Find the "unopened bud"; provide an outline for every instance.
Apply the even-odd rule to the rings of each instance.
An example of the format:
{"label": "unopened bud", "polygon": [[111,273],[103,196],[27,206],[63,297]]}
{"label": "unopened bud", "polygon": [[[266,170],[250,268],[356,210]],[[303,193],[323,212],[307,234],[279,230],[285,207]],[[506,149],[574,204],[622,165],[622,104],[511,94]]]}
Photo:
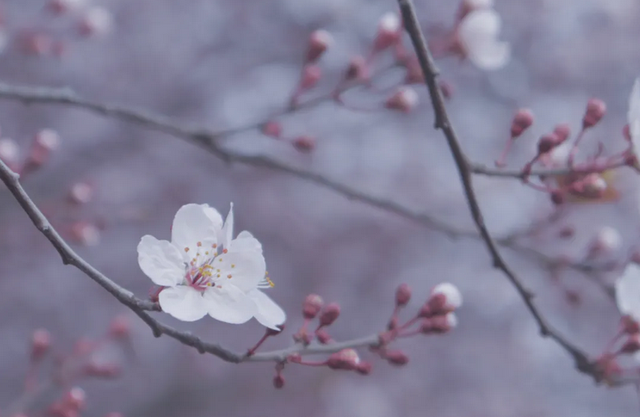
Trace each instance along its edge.
{"label": "unopened bud", "polygon": [[401,22],[399,16],[395,13],[390,12],[383,15],[379,22],[378,29],[374,43],[374,49],[379,51],[391,46],[399,41],[401,34]]}
{"label": "unopened bud", "polygon": [[631,354],[635,353],[640,350],[640,335],[638,334],[634,334],[630,336],[629,336],[622,346],[621,345],[620,352],[622,353]]}
{"label": "unopened bud", "polygon": [[313,294],[309,294],[305,299],[303,305],[303,315],[305,319],[314,319],[320,311],[323,305],[323,299],[319,295]]}
{"label": "unopened bud", "polygon": [[558,137],[555,133],[549,133],[544,135],[539,139],[538,144],[538,153],[539,155],[547,153],[561,143]]}
{"label": "unopened bud", "polygon": [[608,254],[617,250],[622,246],[622,238],[619,232],[615,229],[611,227],[605,226],[600,229],[592,242],[590,250],[590,255],[597,255]]}
{"label": "unopened bud", "polygon": [[86,246],[93,246],[97,245],[100,241],[100,232],[98,228],[94,225],[90,223],[81,221],[73,224],[71,228],[71,233],[73,237],[77,242]]}
{"label": "unopened bud", "polygon": [[313,62],[317,60],[333,43],[333,38],[330,33],[324,30],[316,30],[310,35],[309,40],[309,46],[306,59],[307,62]]}
{"label": "unopened bud", "polygon": [[457,287],[450,283],[440,283],[432,289],[430,298],[427,302],[432,313],[436,314],[441,313],[445,313],[456,310],[462,306],[462,296]]}
{"label": "unopened bud", "polygon": [[273,384],[275,388],[279,389],[283,388],[285,384],[285,380],[283,376],[280,373],[273,378]]}
{"label": "unopened bud", "polygon": [[633,317],[629,315],[626,315],[622,317],[620,322],[621,326],[627,334],[633,334],[640,333],[640,325]]}
{"label": "unopened bud", "polygon": [[442,315],[437,315],[429,318],[425,318],[421,323],[420,329],[422,333],[426,334],[435,333],[445,333],[451,330],[456,327],[458,323],[456,315],[452,312]]}
{"label": "unopened bud", "polygon": [[404,284],[399,285],[396,291],[395,297],[395,301],[397,306],[405,306],[410,300],[412,292],[410,288],[406,283],[402,283]]}
{"label": "unopened bud", "polygon": [[65,395],[63,401],[66,406],[74,410],[79,410],[83,408],[86,402],[86,395],[85,391],[78,387],[72,387]]}
{"label": "unopened bud", "polygon": [[73,185],[69,193],[69,197],[72,202],[78,204],[86,204],[90,202],[93,198],[94,190],[92,186],[84,182],[80,182]]}
{"label": "unopened bud", "polygon": [[585,114],[583,120],[583,128],[588,128],[592,127],[598,123],[606,113],[606,105],[601,99],[592,98],[588,102]]}
{"label": "unopened bud", "polygon": [[122,338],[128,337],[130,333],[130,327],[128,319],[122,316],[118,316],[111,321],[109,328],[109,332],[108,332],[110,336],[117,339]]}
{"label": "unopened bud", "polygon": [[596,198],[601,197],[606,190],[608,185],[605,179],[599,174],[595,173],[591,173],[584,177],[578,184],[577,191],[584,195],[586,197]]}
{"label": "unopened bud", "polygon": [[38,329],[32,334],[31,359],[34,360],[38,360],[47,353],[51,345],[51,336],[49,332],[43,329]]}
{"label": "unopened bud", "polygon": [[302,135],[295,138],[292,143],[295,149],[299,151],[299,152],[308,153],[314,150],[316,145],[316,141],[314,137],[306,135]]}
{"label": "unopened bud", "polygon": [[267,136],[277,139],[281,137],[282,133],[282,126],[279,122],[273,121],[267,121],[262,127],[262,133]]}
{"label": "unopened bud", "polygon": [[316,65],[312,64],[307,64],[303,69],[302,77],[300,83],[300,88],[303,90],[307,90],[313,88],[318,82],[322,76],[322,71],[320,67]]}
{"label": "unopened bud", "polygon": [[559,143],[563,143],[564,142],[568,139],[571,133],[570,125],[566,124],[558,124],[554,129],[553,133],[555,134],[558,139]]}
{"label": "unopened bud", "polygon": [[320,316],[319,323],[320,321],[320,326],[328,326],[332,324],[338,317],[340,313],[340,306],[336,303],[330,303],[325,307]]}
{"label": "unopened bud", "polygon": [[372,364],[369,362],[362,361],[356,365],[356,372],[357,372],[362,375],[369,375],[371,372],[372,368]]}
{"label": "unopened bud", "polygon": [[397,110],[407,113],[411,112],[415,108],[418,103],[418,97],[417,93],[412,87],[402,86],[397,89],[395,93],[390,96],[385,103],[385,107],[390,109]]}
{"label": "unopened bud", "polygon": [[389,363],[393,365],[400,366],[406,365],[409,361],[409,357],[405,353],[400,350],[393,350],[384,352],[384,357]]}
{"label": "unopened bud", "polygon": [[350,348],[348,349],[344,349],[331,355],[330,356],[327,361],[327,366],[332,369],[355,370],[360,362],[359,356],[355,350]]}
{"label": "unopened bud", "polygon": [[21,42],[24,52],[35,55],[39,56],[43,56],[49,54],[52,50],[53,40],[51,36],[41,33],[28,33],[22,36]]}
{"label": "unopened bud", "polygon": [[350,61],[350,62],[345,75],[345,80],[349,81],[352,80],[361,81],[369,79],[370,75],[368,66],[366,61],[364,57],[360,56],[354,56]]}
{"label": "unopened bud", "polygon": [[19,148],[17,144],[14,140],[7,138],[2,138],[0,141],[0,159],[8,164],[14,164],[18,162],[19,152]]}
{"label": "unopened bud", "polygon": [[328,344],[333,342],[334,341],[332,338],[325,329],[319,329],[316,333],[316,337],[319,343],[324,344]]}
{"label": "unopened bud", "polygon": [[99,36],[107,34],[112,30],[113,24],[113,17],[111,12],[107,9],[103,7],[95,6],[86,11],[80,22],[79,29],[82,36]]}
{"label": "unopened bud", "polygon": [[121,374],[121,369],[118,365],[114,364],[100,364],[90,363],[85,366],[84,371],[85,375],[98,378],[115,378]]}
{"label": "unopened bud", "polygon": [[519,109],[516,113],[512,121],[511,128],[511,138],[517,138],[527,129],[533,124],[534,118],[532,111],[528,109]]}
{"label": "unopened bud", "polygon": [[52,152],[56,150],[59,147],[60,139],[58,135],[55,131],[48,129],[43,129],[35,135],[34,142],[30,151],[29,158],[31,163],[37,166],[41,165],[48,160]]}

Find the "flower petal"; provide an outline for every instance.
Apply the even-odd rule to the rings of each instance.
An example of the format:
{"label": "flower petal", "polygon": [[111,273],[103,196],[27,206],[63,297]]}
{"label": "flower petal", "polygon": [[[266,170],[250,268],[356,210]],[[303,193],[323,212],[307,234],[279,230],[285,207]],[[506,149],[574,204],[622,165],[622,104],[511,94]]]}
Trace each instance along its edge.
{"label": "flower petal", "polygon": [[237,287],[229,283],[225,283],[220,286],[212,287],[205,290],[203,297],[207,306],[208,314],[215,319],[226,323],[237,324],[245,323],[253,317],[257,310],[255,303],[241,290]]}
{"label": "flower petal", "polygon": [[256,251],[262,254],[262,246],[260,242],[255,238],[253,236],[250,232],[246,231],[242,231],[237,238],[231,241],[229,246],[229,250],[234,252],[247,251]]}
{"label": "flower petal", "polygon": [[231,203],[229,212],[225,220],[224,225],[222,228],[221,237],[220,236],[221,243],[224,247],[228,247],[233,238],[234,218],[233,207],[233,203]]}
{"label": "flower petal", "polygon": [[266,262],[264,257],[261,253],[254,250],[248,251],[241,251],[229,250],[228,253],[219,255],[212,264],[216,274],[220,275],[219,278],[233,285],[246,292],[257,287],[258,283],[264,279],[266,272]]}
{"label": "flower petal", "polygon": [[201,247],[207,248],[211,248],[213,244],[217,244],[217,231],[220,230],[213,213],[214,209],[205,204],[200,205],[196,204],[188,204],[181,207],[176,214],[172,226],[172,242],[182,253],[183,259],[188,260],[195,256],[198,251],[199,243]]}
{"label": "flower petal", "polygon": [[640,266],[633,263],[630,263],[626,268],[621,276],[615,281],[615,288],[616,300],[618,308],[623,315],[631,315],[636,321],[640,321]]}
{"label": "flower petal", "polygon": [[165,289],[159,293],[159,303],[163,311],[182,321],[195,321],[200,319],[207,314],[207,305],[201,293],[195,289],[187,286],[178,286]]}
{"label": "flower petal", "polygon": [[486,39],[492,39],[496,38],[500,31],[502,25],[500,16],[494,9],[481,9],[470,13],[461,21],[459,28],[459,35],[461,39],[465,44],[473,42],[479,38]]}
{"label": "flower petal", "polygon": [[143,236],[137,248],[138,254],[138,260],[141,270],[156,284],[162,286],[175,286],[183,280],[185,271],[182,255],[178,249],[168,241],[163,240],[159,240],[152,236],[148,235]]}
{"label": "flower petal", "polygon": [[223,220],[221,214],[214,208],[206,204],[202,205],[205,213],[211,220],[214,224],[217,229],[221,230],[223,226]]}
{"label": "flower petal", "polygon": [[468,57],[474,65],[483,70],[495,70],[500,68],[507,64],[511,55],[511,51],[510,44],[506,42],[492,40],[482,43],[476,43],[473,49],[468,50]]}
{"label": "flower petal", "polygon": [[279,328],[276,326],[284,323],[286,319],[286,314],[282,308],[263,292],[257,289],[250,291],[247,294],[255,303],[257,307],[257,311],[254,317],[264,326],[276,330]]}

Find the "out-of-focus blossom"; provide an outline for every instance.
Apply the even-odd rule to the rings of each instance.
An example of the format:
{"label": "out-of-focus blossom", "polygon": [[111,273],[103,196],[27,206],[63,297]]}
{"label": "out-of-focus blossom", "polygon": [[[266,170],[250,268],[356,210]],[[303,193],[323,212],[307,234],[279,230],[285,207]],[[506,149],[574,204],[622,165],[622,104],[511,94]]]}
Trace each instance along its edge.
{"label": "out-of-focus blossom", "polygon": [[6,163],[12,164],[18,161],[19,152],[19,148],[15,141],[11,139],[7,138],[0,138],[0,158]]}
{"label": "out-of-focus blossom", "polygon": [[493,70],[501,68],[509,61],[511,53],[510,44],[497,39],[501,28],[501,19],[498,13],[492,9],[482,9],[473,11],[464,17],[459,26],[458,31],[458,39],[463,50],[464,55],[477,67],[484,70]]}
{"label": "out-of-focus blossom", "polygon": [[615,283],[615,287],[616,303],[621,314],[628,316],[638,323],[640,323],[640,265],[633,263],[629,263],[620,277],[618,277]]}
{"label": "out-of-focus blossom", "polygon": [[224,222],[218,211],[207,205],[187,204],[179,209],[173,221],[171,241],[159,240],[149,235],[144,236],[138,245],[139,263],[142,270],[155,284],[165,287],[159,294],[159,303],[164,311],[180,320],[195,321],[208,314],[215,319],[228,323],[241,324],[254,317],[264,326],[274,329],[285,321],[286,316],[283,310],[259,289],[272,287],[272,283],[266,275],[266,266],[261,243],[245,230],[233,239],[233,207]]}
{"label": "out-of-focus blossom", "polygon": [[416,91],[412,88],[408,86],[401,86],[389,97],[385,103],[385,107],[390,109],[397,110],[407,113],[411,112],[417,105],[419,101],[418,95]]}
{"label": "out-of-focus blossom", "polygon": [[82,17],[80,23],[80,31],[83,36],[101,36],[111,32],[113,25],[113,15],[109,10],[103,7],[92,7],[85,12]]}
{"label": "out-of-focus blossom", "polygon": [[399,41],[401,34],[401,22],[400,18],[396,13],[388,12],[381,17],[378,25],[378,29],[374,43],[374,49],[380,51],[394,44]]}

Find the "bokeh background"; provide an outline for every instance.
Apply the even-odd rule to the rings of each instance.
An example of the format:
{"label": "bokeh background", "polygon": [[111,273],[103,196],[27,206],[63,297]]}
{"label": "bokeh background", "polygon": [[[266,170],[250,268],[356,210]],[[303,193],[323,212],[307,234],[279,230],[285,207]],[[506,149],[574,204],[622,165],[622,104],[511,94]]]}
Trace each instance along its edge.
{"label": "bokeh background", "polygon": [[[183,417],[298,416],[322,417],[457,416],[627,416],[638,412],[638,398],[633,387],[606,389],[575,370],[568,354],[539,334],[534,321],[505,277],[492,269],[485,249],[477,239],[456,239],[289,176],[261,168],[227,164],[192,145],[148,129],[65,107],[0,101],[0,131],[27,149],[34,134],[43,127],[57,130],[62,144],[47,165],[24,180],[24,187],[64,233],[78,220],[103,224],[98,246],[75,245],[82,256],[117,282],[144,297],[152,284],[138,268],[136,246],[144,233],[167,239],[173,215],[184,202],[209,203],[224,213],[234,201],[237,230],[249,230],[263,242],[269,271],[277,286],[269,294],[287,310],[289,330],[299,326],[301,301],[311,291],[342,305],[342,315],[331,332],[341,340],[375,332],[384,326],[393,306],[393,290],[403,281],[415,289],[411,308],[418,308],[432,286],[445,280],[457,284],[466,299],[456,331],[444,336],[408,339],[398,344],[412,359],[407,367],[395,368],[363,351],[362,358],[374,360],[374,372],[367,377],[322,369],[288,366],[284,390],[272,388],[272,364],[232,365],[185,347],[168,338],[154,339],[147,327],[98,286],[73,268],[66,267],[5,189],[0,195],[0,406],[19,396],[28,364],[28,341],[35,328],[49,329],[59,350],[68,350],[79,337],[99,337],[117,314],[131,315],[135,354],[118,380],[84,382],[88,400],[87,417],[119,410],[127,416]],[[6,0],[2,2],[4,24],[10,40],[27,30],[44,26],[69,40],[68,52],[61,58],[28,55],[12,42],[0,58],[0,79],[6,83],[70,87],[89,98],[144,107],[180,120],[220,130],[251,123],[283,108],[296,84],[309,33],[321,27],[334,34],[335,44],[321,60],[325,75],[317,92],[330,90],[353,55],[367,53],[381,14],[397,10],[395,0],[188,0],[91,0],[114,13],[113,32],[92,41],[75,39],[68,22],[48,17],[42,0]],[[577,131],[588,97],[601,97],[608,105],[608,115],[588,137],[589,147],[602,140],[609,152],[621,150],[628,96],[639,70],[640,3],[634,0],[495,0],[504,21],[503,38],[513,44],[513,59],[505,68],[487,74],[456,58],[437,61],[444,77],[456,90],[448,105],[465,148],[474,161],[490,164],[505,143],[512,114],[519,107],[531,107],[537,122],[516,146],[508,162],[516,168],[532,155],[537,136],[566,121]],[[289,135],[308,134],[317,137],[317,148],[307,155],[253,131],[224,140],[225,146],[249,153],[263,153],[402,204],[463,229],[473,230],[454,166],[441,133],[432,130],[433,115],[423,86],[416,87],[423,102],[409,115],[390,111],[354,112],[326,103],[280,119]],[[507,248],[504,254],[530,288],[552,323],[592,355],[597,355],[615,332],[619,317],[614,303],[593,283],[572,271],[564,272],[560,286],[539,262]],[[527,243],[549,254],[580,260],[598,226],[614,226],[623,234],[625,246],[611,257],[624,260],[638,233],[637,178],[623,172],[616,180],[623,198],[608,205],[584,204],[565,208],[561,222],[577,228],[575,239],[559,241],[555,225]],[[548,198],[512,180],[477,178],[476,183],[487,221],[497,236],[514,232],[551,213]],[[263,332],[255,321],[237,327],[204,319],[191,325],[162,316],[161,320],[239,350],[249,347]],[[458,1],[417,0],[416,5],[424,26],[452,23]],[[95,186],[96,196],[88,205],[72,206],[66,200],[71,185],[84,180]],[[369,93],[354,93],[349,99],[363,105],[378,105],[385,97]],[[268,341],[269,348],[289,345],[289,334]],[[563,288],[578,292],[580,303],[569,304]],[[382,83],[393,84],[403,76],[398,71]]]}

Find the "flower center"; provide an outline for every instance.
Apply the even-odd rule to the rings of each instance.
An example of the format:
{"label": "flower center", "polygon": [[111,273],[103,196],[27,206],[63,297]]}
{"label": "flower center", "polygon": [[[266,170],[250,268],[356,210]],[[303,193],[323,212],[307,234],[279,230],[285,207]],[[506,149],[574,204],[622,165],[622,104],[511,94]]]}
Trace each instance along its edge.
{"label": "flower center", "polygon": [[[217,269],[213,266],[215,260],[223,261],[220,255],[225,254],[229,251],[214,243],[210,248],[203,248],[202,242],[197,242],[195,256],[191,259],[189,263],[185,263],[186,271],[185,278],[185,284],[197,290],[203,291],[210,287],[215,286],[221,288],[219,281],[223,278],[221,269]],[[233,274],[226,274],[227,279],[233,278]],[[187,247],[183,250],[187,253],[191,250]],[[230,268],[236,268],[233,263]]]}

